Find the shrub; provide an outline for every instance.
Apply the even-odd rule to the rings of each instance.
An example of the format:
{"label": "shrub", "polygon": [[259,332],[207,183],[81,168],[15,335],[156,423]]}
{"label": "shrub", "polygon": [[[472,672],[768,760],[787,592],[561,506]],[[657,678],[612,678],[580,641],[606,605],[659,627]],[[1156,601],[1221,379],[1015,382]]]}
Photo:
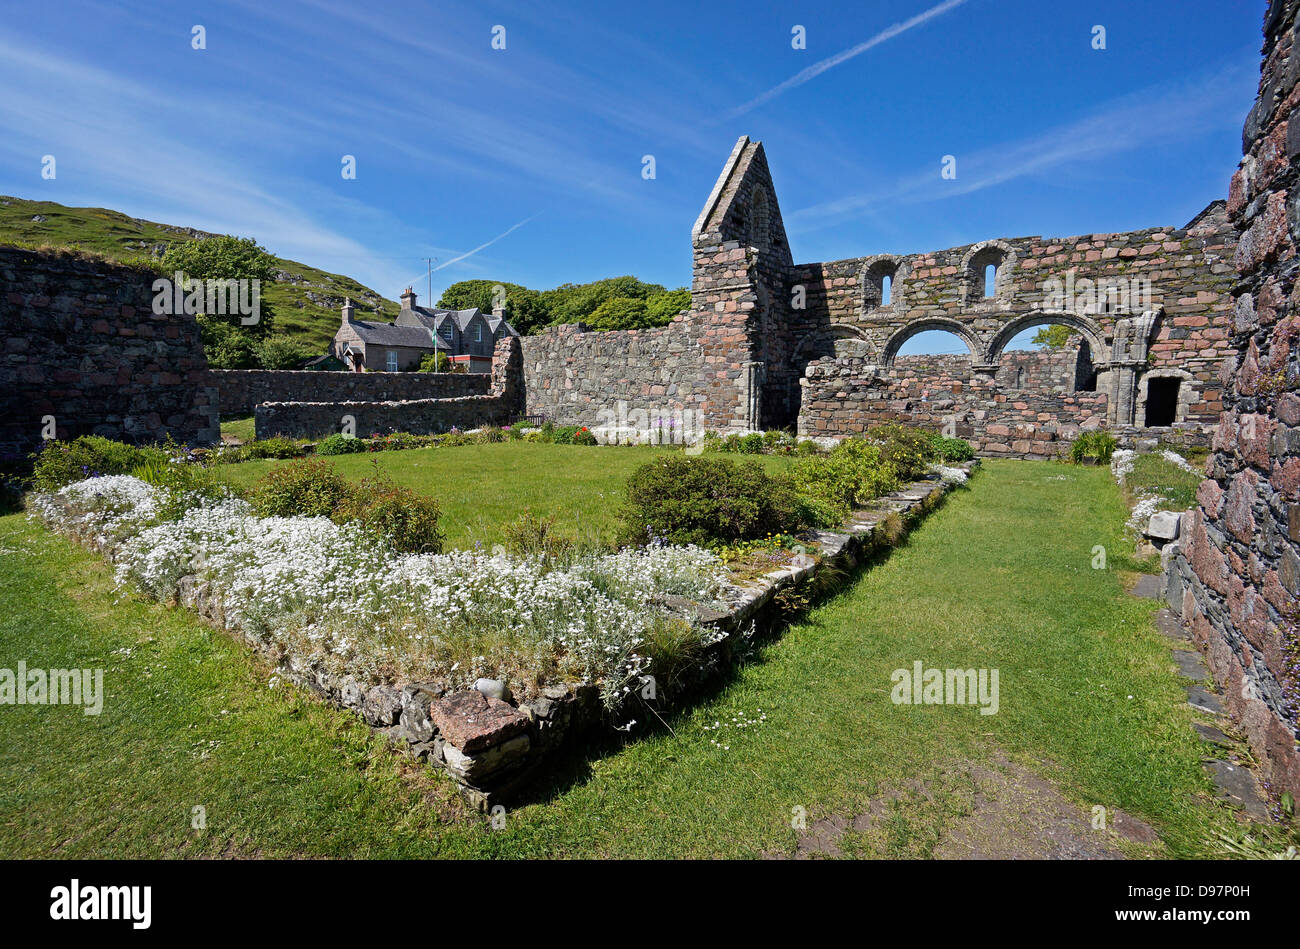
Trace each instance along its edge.
{"label": "shrub", "polygon": [[973,459],[975,454],[973,447],[963,439],[944,436],[940,434],[935,434],[932,439],[933,448],[939,460],[950,463],[963,462]]}
{"label": "shrub", "polygon": [[796,463],[793,474],[800,496],[800,514],[812,525],[821,527],[838,526],[853,509],[876,497],[897,489],[901,483],[896,468],[886,462],[884,448],[879,444],[860,438],[849,438],[840,441],[828,455],[805,458]]}
{"label": "shrub", "polygon": [[44,442],[39,451],[33,455],[34,468],[30,483],[38,491],[50,494],[69,484],[92,476],[128,474],[141,465],[151,461],[166,463],[167,451],[157,446],[143,447],[134,446],[97,436],[81,436],[71,441],[51,440]]}
{"label": "shrub", "polygon": [[882,461],[893,468],[902,483],[915,481],[924,475],[937,457],[930,433],[898,424],[887,424],[870,429],[864,434],[865,440],[880,447]]}
{"label": "shrub", "polygon": [[572,438],[573,445],[594,446],[598,444],[596,437],[586,426],[579,428]]}
{"label": "shrub", "polygon": [[752,432],[740,437],[739,442],[739,451],[744,454],[759,454],[763,452],[765,447],[765,442],[763,433],[759,432]]}
{"label": "shrub", "polygon": [[478,433],[478,440],[482,443],[499,443],[506,441],[506,435],[502,428],[495,427],[489,427]]}
{"label": "shrub", "polygon": [[316,446],[315,453],[319,455],[339,455],[366,451],[366,444],[360,439],[336,433],[325,438]]}
{"label": "shrub", "polygon": [[549,561],[568,554],[576,547],[573,539],[553,532],[555,516],[539,516],[528,510],[503,529],[506,550],[512,555],[525,557],[536,556]]}
{"label": "shrub", "polygon": [[401,486],[384,476],[376,475],[367,478],[341,498],[331,517],[338,523],[358,522],[368,531],[386,540],[393,550],[400,553],[436,554],[442,552],[444,537],[439,527],[440,510],[436,500]]}
{"label": "shrub", "polygon": [[793,488],[786,481],[770,478],[756,462],[735,463],[728,460],[675,454],[646,463],[633,472],[626,484],[627,500],[621,513],[623,525],[622,540],[632,543],[663,541],[674,544],[716,545],[724,542],[762,537],[768,533],[779,533],[797,527],[797,502]]}
{"label": "shrub", "polygon": [[1116,438],[1108,432],[1100,431],[1088,431],[1080,434],[1071,445],[1070,455],[1073,463],[1082,463],[1085,459],[1093,460],[1097,463],[1108,463],[1118,444]]}
{"label": "shrub", "polygon": [[320,516],[331,517],[352,494],[353,488],[329,463],[321,460],[307,460],[277,467],[262,478],[253,489],[251,500],[254,510],[259,516]]}
{"label": "shrub", "polygon": [[279,437],[274,437],[254,441],[243,446],[241,454],[243,459],[287,459],[300,457],[306,454],[303,446],[287,438]]}

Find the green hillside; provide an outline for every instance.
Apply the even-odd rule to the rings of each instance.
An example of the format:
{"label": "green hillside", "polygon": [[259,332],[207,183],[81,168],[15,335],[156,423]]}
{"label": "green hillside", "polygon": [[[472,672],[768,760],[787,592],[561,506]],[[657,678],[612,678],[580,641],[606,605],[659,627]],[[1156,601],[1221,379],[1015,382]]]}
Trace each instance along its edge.
{"label": "green hillside", "polygon": [[[74,208],[47,201],[36,201],[0,195],[0,243],[78,247],[116,258],[161,257],[172,244],[213,236],[197,229],[136,219],[115,211],[99,208]],[[324,352],[338,327],[343,299],[349,296],[357,307],[359,318],[393,321],[400,306],[351,278],[328,272],[294,261],[276,257],[281,269],[275,284],[264,288],[264,299],[274,307],[276,335],[286,335],[312,354]]]}

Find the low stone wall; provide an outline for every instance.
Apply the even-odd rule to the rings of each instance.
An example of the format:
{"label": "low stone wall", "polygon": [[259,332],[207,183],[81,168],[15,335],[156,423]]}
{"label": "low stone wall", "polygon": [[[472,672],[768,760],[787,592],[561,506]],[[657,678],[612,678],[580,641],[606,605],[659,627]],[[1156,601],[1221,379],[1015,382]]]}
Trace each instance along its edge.
{"label": "low stone wall", "polygon": [[462,398],[427,399],[405,401],[363,402],[270,402],[257,405],[255,411],[256,438],[261,439],[279,436],[291,438],[314,438],[343,431],[347,420],[351,420],[353,434],[364,436],[400,431],[416,435],[438,434],[454,428],[469,429],[485,426],[502,426],[510,424],[518,414],[517,405],[498,396],[485,395]]}
{"label": "low stone wall", "polygon": [[[255,432],[258,439],[273,437],[312,438],[340,432],[350,425],[353,434],[360,436],[398,431],[414,434],[434,434],[447,431],[454,427],[461,429],[508,425],[521,414],[523,405],[521,351],[518,337],[506,337],[496,344],[491,374],[458,375],[438,374],[440,378],[459,381],[446,389],[453,392],[460,384],[487,393],[471,396],[401,400],[366,400],[263,402],[255,406]],[[364,379],[369,373],[339,374]],[[300,372],[293,375],[312,376],[325,373]],[[385,374],[374,374],[398,378],[404,374]]]}
{"label": "low stone wall", "polygon": [[[536,779],[556,750],[610,722],[596,685],[573,683],[543,689],[542,695],[523,702],[478,691],[450,692],[437,682],[392,683],[368,686],[291,659],[281,661],[279,672],[289,680],[318,694],[329,703],[351,710],[417,758],[443,770],[459,784],[467,800],[484,810],[511,798]],[[855,512],[839,532],[814,532],[805,539],[817,548],[822,560],[801,554],[793,564],[733,589],[726,612],[676,597],[663,605],[670,611],[727,633],[701,656],[699,682],[731,667],[749,629],[766,630],[778,621],[772,602],[781,591],[806,580],[823,567],[853,568],[865,554],[889,544],[883,524],[895,514],[906,532],[938,505],[952,485],[933,477],[876,500],[870,508]],[[214,625],[228,629],[221,602],[199,578],[185,578],[180,583],[182,605],[192,608]],[[266,644],[250,633],[243,638],[254,648],[262,651]],[[971,474],[978,461],[958,467]]]}
{"label": "low stone wall", "polygon": [[170,435],[182,442],[205,444],[219,439],[216,396],[207,379],[207,364],[194,317],[152,313],[154,273],[71,253],[0,247],[0,456],[20,457],[33,450],[50,430],[61,440],[89,433],[130,442],[152,442]]}
{"label": "low stone wall", "polygon": [[363,372],[271,370],[209,370],[210,384],[218,389],[221,415],[225,417],[253,415],[256,405],[266,402],[376,402],[455,398],[487,394],[490,384],[489,375],[481,373]]}
{"label": "low stone wall", "polygon": [[1063,456],[1080,431],[1105,427],[1108,399],[1104,392],[1004,390],[991,379],[971,378],[967,357],[913,357],[889,367],[877,366],[860,357],[841,357],[810,362],[804,380],[798,432],[802,438],[842,437],[861,432],[871,426],[892,422],[947,431],[970,442],[979,455],[1043,459]]}

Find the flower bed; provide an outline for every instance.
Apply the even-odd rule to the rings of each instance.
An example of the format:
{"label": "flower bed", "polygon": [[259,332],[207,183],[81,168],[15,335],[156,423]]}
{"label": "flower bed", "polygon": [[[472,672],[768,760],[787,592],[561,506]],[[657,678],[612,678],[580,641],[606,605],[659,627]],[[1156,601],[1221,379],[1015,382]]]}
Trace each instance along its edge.
{"label": "flower bed", "polygon": [[[279,674],[355,711],[417,755],[447,770],[481,806],[517,790],[558,744],[603,721],[630,730],[640,706],[682,697],[654,693],[655,679],[691,688],[716,670],[729,667],[758,628],[778,623],[808,597],[800,591],[822,562],[852,562],[864,548],[894,542],[907,525],[970,471],[967,466],[945,470],[879,499],[871,511],[857,512],[841,533],[814,532],[786,567],[736,581],[716,554],[698,547],[654,545],[611,553],[573,553],[558,558],[508,557],[503,553],[399,554],[355,524],[337,524],[323,517],[258,517],[238,498],[200,499],[177,516],[167,492],[128,475],[91,478],[27,499],[31,517],[112,557],[118,582],[161,601],[191,607],[215,625],[236,632],[275,661]],[[660,642],[677,657],[677,666],[657,665]]]}

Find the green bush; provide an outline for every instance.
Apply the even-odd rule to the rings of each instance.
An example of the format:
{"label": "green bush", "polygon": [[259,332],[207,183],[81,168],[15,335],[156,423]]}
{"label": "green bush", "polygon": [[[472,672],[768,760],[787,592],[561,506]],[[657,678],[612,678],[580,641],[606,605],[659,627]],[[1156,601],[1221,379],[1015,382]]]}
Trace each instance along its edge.
{"label": "green bush", "polygon": [[590,446],[594,446],[598,444],[596,437],[589,429],[584,426],[578,429],[573,436],[572,443],[576,445]]}
{"label": "green bush", "polygon": [[1116,438],[1108,432],[1100,431],[1088,431],[1080,434],[1071,445],[1070,456],[1074,463],[1082,463],[1085,459],[1094,461],[1100,464],[1109,462],[1118,444]]}
{"label": "green bush", "polygon": [[356,522],[375,535],[384,539],[394,550],[404,553],[441,553],[445,537],[439,528],[440,508],[434,499],[398,485],[387,477],[378,475],[364,479],[341,499],[332,515],[337,523]]}
{"label": "green bush", "polygon": [[937,456],[930,433],[898,424],[888,424],[869,429],[864,436],[865,440],[880,447],[882,463],[892,467],[902,483],[914,481],[922,477],[936,460]]}
{"label": "green bush", "polygon": [[256,514],[266,517],[320,516],[331,517],[350,497],[354,488],[327,462],[322,460],[307,460],[276,467],[262,478],[254,487],[250,500]]}
{"label": "green bush", "polygon": [[242,446],[241,456],[244,460],[259,459],[286,459],[302,457],[306,452],[302,445],[284,437],[274,437],[266,439],[257,440]]}
{"label": "green bush", "polygon": [[325,438],[316,446],[315,453],[319,455],[339,455],[366,451],[365,442],[360,439],[336,433]]}
{"label": "green bush", "polygon": [[522,557],[540,557],[547,560],[552,560],[566,555],[575,548],[574,539],[554,532],[555,516],[537,516],[531,510],[527,510],[514,521],[504,527],[503,532],[506,550],[512,555]]}
{"label": "green bush", "polygon": [[168,457],[166,449],[158,446],[139,447],[96,436],[82,436],[70,441],[51,440],[44,442],[39,451],[33,454],[34,464],[30,482],[34,490],[51,493],[69,484],[93,476],[130,474],[138,467],[150,461],[166,463]]}
{"label": "green bush", "polygon": [[674,454],[648,462],[635,470],[626,483],[626,501],[621,512],[623,542],[638,544],[654,541],[682,544],[715,545],[732,541],[759,538],[769,533],[780,533],[798,527],[797,499],[790,483],[769,477],[755,461],[738,464],[729,460]]}
{"label": "green bush", "polygon": [[810,525],[822,527],[838,526],[852,510],[881,495],[898,489],[901,482],[896,468],[885,461],[885,448],[881,445],[862,438],[847,438],[838,443],[828,455],[803,458],[797,462],[793,471],[793,477],[800,496],[800,514]]}
{"label": "green bush", "polygon": [[763,452],[765,447],[765,442],[763,433],[759,432],[753,432],[741,436],[739,440],[739,452],[745,454],[759,454]]}
{"label": "green bush", "polygon": [[973,447],[963,439],[944,436],[936,433],[932,438],[932,445],[939,460],[950,463],[958,463],[973,459],[975,454]]}

